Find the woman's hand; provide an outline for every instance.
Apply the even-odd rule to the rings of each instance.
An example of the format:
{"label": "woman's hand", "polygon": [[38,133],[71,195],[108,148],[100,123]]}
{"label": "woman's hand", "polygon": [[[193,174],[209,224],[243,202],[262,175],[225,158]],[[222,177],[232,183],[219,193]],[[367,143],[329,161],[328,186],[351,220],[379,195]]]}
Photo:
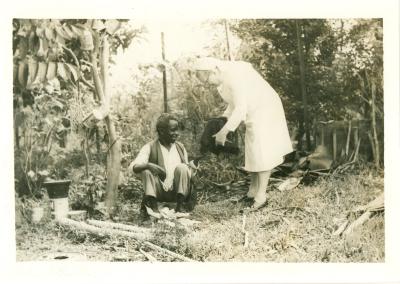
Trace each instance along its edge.
{"label": "woman's hand", "polygon": [[224,146],[226,141],[226,137],[229,132],[229,130],[228,130],[223,127],[219,132],[212,136],[215,137],[215,141],[216,145],[220,145]]}

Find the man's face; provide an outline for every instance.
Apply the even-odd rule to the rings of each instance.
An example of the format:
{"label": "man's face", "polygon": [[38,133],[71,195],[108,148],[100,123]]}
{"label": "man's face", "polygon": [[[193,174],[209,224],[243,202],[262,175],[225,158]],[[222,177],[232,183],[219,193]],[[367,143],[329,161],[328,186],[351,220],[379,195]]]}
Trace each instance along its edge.
{"label": "man's face", "polygon": [[167,129],[162,130],[160,134],[160,138],[167,143],[174,143],[178,137],[178,122],[174,120],[170,120],[168,125]]}

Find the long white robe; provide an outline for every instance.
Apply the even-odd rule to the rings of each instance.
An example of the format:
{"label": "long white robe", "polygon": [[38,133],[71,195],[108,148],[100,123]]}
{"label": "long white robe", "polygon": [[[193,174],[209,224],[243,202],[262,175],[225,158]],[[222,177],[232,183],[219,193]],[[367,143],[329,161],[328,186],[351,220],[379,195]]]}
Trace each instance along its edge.
{"label": "long white robe", "polygon": [[228,106],[224,114],[228,119],[224,127],[231,131],[235,130],[243,120],[245,123],[246,128],[245,141],[245,170],[252,172],[258,172],[271,170],[283,162],[283,156],[293,151],[282,103],[278,95],[275,91],[249,63],[241,61],[224,61],[219,64],[222,78],[222,83],[218,88],[219,93]]}

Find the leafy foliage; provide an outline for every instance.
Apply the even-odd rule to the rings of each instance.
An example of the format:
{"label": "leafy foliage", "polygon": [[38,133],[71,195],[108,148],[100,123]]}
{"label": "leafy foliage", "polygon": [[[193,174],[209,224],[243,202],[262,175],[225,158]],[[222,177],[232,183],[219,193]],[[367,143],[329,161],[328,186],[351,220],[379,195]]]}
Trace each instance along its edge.
{"label": "leafy foliage", "polygon": [[[370,110],[368,104],[370,92],[363,87],[363,80],[375,80],[379,90],[378,94],[382,94],[382,20],[345,20],[303,19],[298,21],[301,31],[306,69],[306,90],[311,121],[324,121],[336,119],[367,117]],[[302,123],[302,111],[303,107],[301,99],[299,72],[299,64],[297,51],[295,20],[274,20],[259,19],[237,21],[232,28],[243,40],[242,51],[243,59],[250,61],[281,95],[288,120],[293,124]],[[359,95],[363,93],[364,99]],[[368,101],[365,107],[364,101]],[[381,96],[381,107],[383,96]]]}
{"label": "leafy foliage", "polygon": [[[41,183],[45,177],[64,178],[68,176],[68,170],[75,165],[81,165],[83,158],[79,159],[76,155],[79,148],[86,153],[80,157],[86,157],[86,171],[88,175],[88,164],[91,160],[89,140],[97,139],[96,144],[100,146],[100,138],[101,132],[96,125],[81,125],[82,121],[94,108],[98,104],[94,98],[93,87],[88,81],[91,77],[90,72],[89,54],[86,50],[89,43],[85,37],[88,33],[92,38],[109,36],[111,43],[111,50],[114,54],[119,47],[126,48],[141,31],[130,26],[126,20],[102,20],[70,19],[66,20],[44,19],[15,19],[13,23],[14,97],[15,132],[16,146],[15,150],[17,191],[21,194],[29,193],[33,194],[40,189]],[[71,145],[67,139],[78,134],[80,142]],[[99,45],[92,48],[99,49]],[[98,153],[101,147],[97,147]],[[94,40],[92,44],[98,42]]]}

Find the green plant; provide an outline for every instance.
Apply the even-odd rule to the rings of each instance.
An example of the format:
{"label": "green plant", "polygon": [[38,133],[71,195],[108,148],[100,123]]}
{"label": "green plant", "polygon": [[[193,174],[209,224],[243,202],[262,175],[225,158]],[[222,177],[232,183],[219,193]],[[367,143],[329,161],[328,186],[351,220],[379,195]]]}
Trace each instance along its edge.
{"label": "green plant", "polygon": [[60,150],[56,153],[52,154],[52,150],[55,142],[59,143],[64,132],[68,130],[65,121],[65,102],[62,98],[59,89],[53,89],[54,82],[47,84],[41,88],[38,88],[31,91],[33,98],[32,104],[28,106],[19,106],[18,115],[17,127],[22,130],[21,136],[19,141],[20,143],[15,150],[15,155],[16,159],[15,166],[15,176],[18,194],[27,194],[34,198],[40,197],[40,191],[43,181],[52,175],[51,166],[60,156]]}

